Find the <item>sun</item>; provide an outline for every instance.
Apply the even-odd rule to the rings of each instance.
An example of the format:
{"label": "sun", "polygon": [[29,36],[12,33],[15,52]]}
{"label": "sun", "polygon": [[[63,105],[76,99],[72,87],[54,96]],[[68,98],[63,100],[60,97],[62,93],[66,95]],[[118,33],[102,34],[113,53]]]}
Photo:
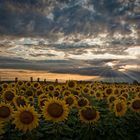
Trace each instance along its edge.
{"label": "sun", "polygon": [[106,63],[106,66],[108,66],[112,68],[116,65],[115,64],[111,62]]}

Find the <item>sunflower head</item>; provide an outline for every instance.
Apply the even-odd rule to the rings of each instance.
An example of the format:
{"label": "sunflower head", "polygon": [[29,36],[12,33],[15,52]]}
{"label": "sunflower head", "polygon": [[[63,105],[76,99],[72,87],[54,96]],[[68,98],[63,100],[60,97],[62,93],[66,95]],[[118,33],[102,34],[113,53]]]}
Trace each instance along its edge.
{"label": "sunflower head", "polygon": [[48,88],[49,91],[51,92],[55,90],[55,89],[54,85],[49,85]]}
{"label": "sunflower head", "polygon": [[64,99],[66,103],[69,107],[71,107],[75,106],[76,102],[75,96],[71,95],[67,96],[66,95]]}
{"label": "sunflower head", "polygon": [[15,96],[13,100],[14,101],[14,105],[17,107],[23,106],[27,104],[26,98],[23,96]]}
{"label": "sunflower head", "polygon": [[54,97],[59,97],[60,96],[60,92],[56,90],[52,93]]}
{"label": "sunflower head", "polygon": [[105,95],[108,96],[112,94],[113,93],[113,89],[111,88],[107,88],[105,91]]}
{"label": "sunflower head", "polygon": [[40,90],[36,90],[36,95],[37,97],[43,94],[43,91],[39,89]]}
{"label": "sunflower head", "polygon": [[7,83],[3,83],[2,86],[2,87],[5,91],[8,87],[8,84]]}
{"label": "sunflower head", "polygon": [[26,90],[25,95],[29,97],[30,96],[34,96],[34,93],[32,89],[27,89],[27,92]]}
{"label": "sunflower head", "polygon": [[114,104],[114,108],[115,114],[117,117],[121,117],[121,116],[125,115],[125,114],[127,110],[127,106],[125,101],[121,100],[117,99],[119,100],[115,100]]}
{"label": "sunflower head", "polygon": [[22,81],[18,81],[17,84],[17,86],[23,86],[24,84],[24,82]]}
{"label": "sunflower head", "polygon": [[71,81],[67,81],[67,87],[71,89],[75,89],[76,87],[76,81],[70,80]]}
{"label": "sunflower head", "polygon": [[107,100],[109,104],[112,103],[117,99],[115,95],[111,94],[113,95],[109,95],[107,98]]}
{"label": "sunflower head", "polygon": [[15,110],[12,116],[13,118],[13,122],[16,126],[16,128],[24,132],[30,131],[35,128],[39,125],[38,120],[39,122],[39,116],[37,112],[35,110],[33,106],[28,105],[23,107],[21,105],[17,110],[16,112]]}
{"label": "sunflower head", "polygon": [[71,91],[67,90],[64,90],[63,92],[63,96],[67,96],[71,94]]}
{"label": "sunflower head", "polygon": [[136,112],[140,112],[140,98],[136,98],[132,100],[131,103],[131,109]]}
{"label": "sunflower head", "polygon": [[87,98],[83,97],[82,97],[78,99],[77,104],[77,105],[79,108],[84,107],[90,104],[89,103],[89,102]]}
{"label": "sunflower head", "polygon": [[97,92],[96,91],[95,96],[98,101],[103,99],[103,93],[101,92]]}
{"label": "sunflower head", "polygon": [[65,102],[65,101],[57,99],[58,98],[50,98],[46,103],[44,107],[43,108],[43,113],[44,117],[47,121],[58,122],[65,121],[63,120],[67,119],[69,111],[68,107]]}
{"label": "sunflower head", "polygon": [[5,90],[7,91],[3,92],[3,96],[2,94],[4,100],[7,102],[12,102],[15,96],[15,94],[13,90]]}
{"label": "sunflower head", "polygon": [[99,113],[94,107],[88,106],[87,106],[83,108],[79,111],[80,120],[83,122],[88,123],[94,123],[99,120],[100,116],[99,117]]}
{"label": "sunflower head", "polygon": [[11,115],[13,111],[13,109],[11,105],[9,104],[4,103],[0,103],[0,121],[3,120],[3,121],[11,119]]}
{"label": "sunflower head", "polygon": [[37,88],[41,87],[40,86],[39,82],[36,82],[32,83],[32,86],[37,89]]}
{"label": "sunflower head", "polygon": [[128,93],[124,92],[121,96],[125,97],[126,99],[130,97],[129,96]]}
{"label": "sunflower head", "polygon": [[88,87],[84,87],[83,89],[83,93],[88,94],[89,94],[90,89]]}
{"label": "sunflower head", "polygon": [[28,81],[29,82],[25,82],[27,83],[25,84],[27,88],[30,88],[32,84],[32,83]]}

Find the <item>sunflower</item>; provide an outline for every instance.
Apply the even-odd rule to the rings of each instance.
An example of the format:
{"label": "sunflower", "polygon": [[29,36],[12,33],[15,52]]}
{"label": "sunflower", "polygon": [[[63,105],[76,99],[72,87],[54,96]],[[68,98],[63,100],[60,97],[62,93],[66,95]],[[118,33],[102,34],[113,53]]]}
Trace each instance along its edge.
{"label": "sunflower", "polygon": [[0,121],[3,120],[1,121],[6,121],[10,119],[11,119],[11,114],[13,113],[13,109],[11,105],[9,104],[4,103],[0,103]]}
{"label": "sunflower", "polygon": [[111,88],[106,88],[105,90],[105,94],[107,97],[113,93],[113,89]]}
{"label": "sunflower", "polygon": [[16,86],[16,84],[14,83],[10,83],[8,87],[11,88],[15,88]]}
{"label": "sunflower", "polygon": [[20,87],[24,85],[24,82],[22,81],[18,81],[17,84],[17,86],[21,86]]}
{"label": "sunflower", "polygon": [[65,90],[62,92],[63,96],[67,96],[71,94],[71,91],[67,90]]}
{"label": "sunflower", "polygon": [[0,135],[1,135],[5,133],[4,128],[4,122],[2,121],[0,121]]}
{"label": "sunflower", "polygon": [[99,92],[97,92],[96,91],[95,96],[98,101],[103,99],[103,94],[100,90]]}
{"label": "sunflower", "polygon": [[32,86],[32,83],[28,81],[28,82],[25,83],[25,85],[28,89],[29,88]]}
{"label": "sunflower", "polygon": [[48,121],[57,122],[61,122],[67,119],[69,113],[68,104],[67,106],[64,100],[60,100],[54,97],[52,98],[51,98],[48,100],[43,108],[43,114],[44,118]]}
{"label": "sunflower", "polygon": [[8,87],[8,84],[7,83],[3,83],[2,86],[2,87],[5,91]]}
{"label": "sunflower", "polygon": [[99,113],[95,108],[90,106],[87,106],[83,108],[79,111],[80,120],[85,123],[94,123],[98,121],[100,117]]}
{"label": "sunflower", "polygon": [[125,101],[121,100],[117,99],[119,100],[115,100],[114,105],[114,109],[115,115],[119,117],[123,116],[126,112],[127,110],[127,106]]}
{"label": "sunflower", "polygon": [[40,87],[40,83],[38,82],[33,82],[32,85],[35,89],[38,89]]}
{"label": "sunflower", "polygon": [[89,94],[90,90],[88,87],[84,87],[82,91],[83,93],[88,94]]}
{"label": "sunflower", "polygon": [[91,95],[89,96],[94,96],[96,92],[92,89],[91,89],[89,93]]}
{"label": "sunflower", "polygon": [[34,96],[34,93],[32,89],[28,89],[25,91],[25,95],[29,97],[30,96]]}
{"label": "sunflower", "polygon": [[115,90],[114,88],[113,94],[117,96],[121,95],[120,94],[120,89],[116,88]]}
{"label": "sunflower", "polygon": [[125,97],[126,99],[129,98],[129,94],[126,92],[124,92],[124,94],[123,92],[121,96]]}
{"label": "sunflower", "polygon": [[72,80],[70,80],[66,82],[67,87],[70,89],[75,89],[77,84],[76,81]]}
{"label": "sunflower", "polygon": [[131,100],[131,105],[130,106],[132,110],[136,112],[140,112],[140,98],[138,98],[136,97],[135,99]]}
{"label": "sunflower", "polygon": [[74,107],[76,103],[75,95],[74,97],[71,93],[71,95],[67,96],[64,97],[64,99],[66,103],[69,107]]}
{"label": "sunflower", "polygon": [[59,97],[61,95],[59,91],[55,90],[53,93],[52,91],[52,95],[55,97]]}
{"label": "sunflower", "polygon": [[113,95],[109,95],[107,98],[107,100],[108,104],[112,103],[118,98],[116,96],[112,94]]}
{"label": "sunflower", "polygon": [[39,125],[39,115],[35,110],[33,106],[28,105],[23,107],[21,105],[17,110],[16,112],[15,110],[12,116],[13,118],[13,124],[15,124],[16,128],[26,133],[28,131],[30,131],[35,128]]}
{"label": "sunflower", "polygon": [[3,101],[10,102],[8,103],[12,102],[15,96],[15,91],[11,90],[9,90],[8,89],[4,92],[3,93],[2,98],[5,100]]}
{"label": "sunflower", "polygon": [[38,89],[38,91],[37,89],[35,94],[37,97],[41,95],[42,93],[43,95],[43,90],[42,89]]}
{"label": "sunflower", "polygon": [[23,106],[27,104],[27,101],[25,97],[23,96],[15,96],[13,100],[15,106],[18,107]]}
{"label": "sunflower", "polygon": [[55,90],[55,89],[54,85],[50,84],[49,86],[48,84],[48,90],[51,92]]}
{"label": "sunflower", "polygon": [[77,107],[79,108],[84,107],[88,105],[89,105],[89,100],[88,99],[84,97],[80,97],[77,102]]}

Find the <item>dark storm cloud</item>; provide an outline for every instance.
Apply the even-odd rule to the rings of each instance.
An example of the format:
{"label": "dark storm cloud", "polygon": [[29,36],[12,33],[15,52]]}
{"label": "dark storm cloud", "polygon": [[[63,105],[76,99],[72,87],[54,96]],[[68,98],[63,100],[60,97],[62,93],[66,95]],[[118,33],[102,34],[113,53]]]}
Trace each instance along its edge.
{"label": "dark storm cloud", "polygon": [[[135,0],[133,2],[129,1],[120,2],[120,0],[111,0],[93,1],[89,0],[86,8],[83,7],[80,0],[70,0],[66,1],[56,0],[51,1],[49,0],[0,0],[0,33],[8,35],[22,35],[27,36],[46,35],[59,32],[64,32],[65,34],[69,34],[78,32],[84,34],[97,34],[107,29],[110,33],[115,32],[119,30],[126,34],[132,33],[130,29],[132,20],[130,19],[135,19],[134,24],[138,25],[139,16],[139,12],[138,7],[139,3]],[[91,11],[87,8],[91,5],[93,5],[95,11]],[[47,16],[51,13],[53,15],[52,19]],[[122,20],[126,22],[122,26],[121,23]]]}

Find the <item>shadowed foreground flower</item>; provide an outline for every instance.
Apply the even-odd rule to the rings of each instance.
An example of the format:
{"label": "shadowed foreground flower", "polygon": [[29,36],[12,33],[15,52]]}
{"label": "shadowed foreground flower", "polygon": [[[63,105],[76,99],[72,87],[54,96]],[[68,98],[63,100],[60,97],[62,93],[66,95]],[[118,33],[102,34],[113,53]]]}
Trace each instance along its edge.
{"label": "shadowed foreground flower", "polygon": [[114,101],[114,109],[115,115],[120,117],[124,115],[125,114],[127,110],[127,106],[125,101],[123,100],[118,100],[120,99]]}
{"label": "shadowed foreground flower", "polygon": [[35,110],[33,106],[28,105],[28,106],[21,107],[23,106],[21,106],[17,109],[18,110],[14,112],[12,116],[14,120],[13,121],[13,122],[16,126],[16,128],[24,132],[30,131],[38,126],[39,125],[38,121],[39,123],[39,115]]}
{"label": "shadowed foreground flower", "polygon": [[140,112],[140,98],[136,98],[131,101],[131,105],[130,105],[132,110],[135,112]]}
{"label": "shadowed foreground flower", "polygon": [[0,121],[3,120],[1,121],[6,121],[10,119],[12,114],[13,110],[12,106],[10,104],[0,103]]}
{"label": "shadowed foreground flower", "polygon": [[85,123],[94,123],[98,121],[100,117],[99,113],[95,108],[90,106],[87,106],[83,108],[79,111],[80,120]]}
{"label": "shadowed foreground flower", "polygon": [[54,97],[52,98],[51,98],[47,101],[46,102],[44,107],[43,108],[43,114],[44,118],[48,121],[57,122],[61,122],[67,119],[69,111],[68,106],[68,104],[67,106],[64,100],[60,100]]}

